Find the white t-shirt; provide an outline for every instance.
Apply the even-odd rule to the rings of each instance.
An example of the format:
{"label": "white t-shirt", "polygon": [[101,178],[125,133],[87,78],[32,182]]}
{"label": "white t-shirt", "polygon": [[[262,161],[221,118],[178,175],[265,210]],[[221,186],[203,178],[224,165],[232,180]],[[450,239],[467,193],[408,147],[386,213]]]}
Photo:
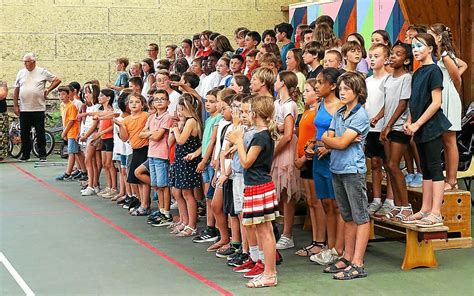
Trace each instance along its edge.
{"label": "white t-shirt", "polygon": [[[375,117],[380,111],[384,105],[384,94],[382,90],[381,91],[381,86],[382,82],[386,79],[387,75],[385,75],[382,77],[377,79],[372,76],[366,78],[367,94],[367,99],[365,104],[365,108],[368,112],[369,120]],[[383,125],[383,120],[379,120],[375,126],[376,127],[370,127],[370,132],[381,132]]]}
{"label": "white t-shirt", "polygon": [[[385,78],[380,87],[384,95],[384,107],[385,105],[384,114],[383,125],[385,128],[393,115],[399,104],[400,100],[408,100],[411,95],[411,75],[407,73],[399,77],[395,78],[391,75]],[[392,130],[403,132],[403,124],[407,121],[408,117],[408,105],[407,107],[400,117],[397,119],[392,127]]]}
{"label": "white t-shirt", "polygon": [[19,96],[20,104],[19,102],[20,111],[27,111],[31,112],[36,111],[46,111],[46,104],[44,96],[45,86],[45,82],[51,82],[57,77],[46,69],[39,67],[35,67],[31,72],[24,68],[19,71],[16,77],[14,86],[19,88]]}
{"label": "white t-shirt", "polygon": [[[119,126],[116,124],[114,124],[113,133],[114,144],[113,153],[119,154],[122,155],[129,155],[133,153],[133,149],[132,149],[130,144],[128,140],[124,142],[120,139],[119,134]],[[119,121],[123,121],[124,119],[122,116],[121,110],[120,112],[120,116],[116,118]]]}
{"label": "white t-shirt", "polygon": [[[93,116],[86,116],[85,119],[84,123],[81,126],[81,135],[85,134],[91,127],[93,123]],[[95,104],[97,105],[94,105],[86,107],[86,113],[91,112],[98,112],[101,105],[99,104]]]}
{"label": "white t-shirt", "polygon": [[203,83],[204,79],[207,77],[204,73],[200,75],[199,85],[195,88],[197,89],[195,89],[198,94],[203,98],[205,97],[205,93],[203,97],[201,91],[201,90]]}
{"label": "white t-shirt", "polygon": [[173,117],[174,116],[176,111],[177,111],[177,108],[179,101],[180,94],[177,92],[173,90],[171,94],[169,94],[169,101],[170,103],[167,110],[169,114]]}
{"label": "white t-shirt", "polygon": [[213,158],[214,160],[218,160],[219,158],[219,154],[222,148],[221,147],[221,137],[223,129],[223,128],[229,124],[231,124],[231,122],[226,120],[222,118],[219,122],[218,125],[216,140],[213,153],[214,157]]}
{"label": "white t-shirt", "polygon": [[223,77],[216,71],[214,71],[208,76],[203,79],[199,89],[199,95],[204,99],[207,93],[207,92],[215,87],[219,86],[220,83]]}

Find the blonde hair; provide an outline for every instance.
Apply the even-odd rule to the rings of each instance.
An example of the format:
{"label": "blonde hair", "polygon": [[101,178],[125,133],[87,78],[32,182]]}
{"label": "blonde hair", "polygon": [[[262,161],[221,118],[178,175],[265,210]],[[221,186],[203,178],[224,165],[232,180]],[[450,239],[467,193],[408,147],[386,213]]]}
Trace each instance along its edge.
{"label": "blonde hair", "polygon": [[191,93],[187,93],[185,92],[180,96],[178,104],[182,106],[190,114],[192,118],[196,120],[197,124],[196,128],[198,133],[198,136],[201,140],[202,136],[202,129],[201,108],[201,104],[200,100],[195,98]]}
{"label": "blonde hair", "polygon": [[277,140],[279,136],[277,132],[276,125],[273,119],[274,115],[275,108],[273,100],[273,97],[269,96],[255,96],[250,98],[251,109],[254,114],[264,120],[271,135],[272,139]]}
{"label": "blonde hair", "polygon": [[273,91],[273,89],[276,78],[276,76],[273,71],[269,68],[265,67],[261,67],[257,69],[252,73],[252,77],[254,77],[258,79],[262,82],[264,83],[267,88],[267,89],[271,94]]}
{"label": "blonde hair", "polygon": [[220,98],[220,100],[221,100],[226,97],[232,95],[236,94],[237,93],[233,90],[229,88],[225,88],[223,89],[218,92],[217,93],[216,98]]}

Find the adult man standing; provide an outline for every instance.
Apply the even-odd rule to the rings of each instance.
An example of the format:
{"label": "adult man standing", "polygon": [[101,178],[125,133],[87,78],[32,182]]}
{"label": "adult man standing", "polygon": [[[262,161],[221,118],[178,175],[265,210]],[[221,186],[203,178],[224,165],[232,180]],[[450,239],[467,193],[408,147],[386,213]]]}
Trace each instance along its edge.
{"label": "adult man standing", "polygon": [[[40,161],[46,161],[46,153],[45,124],[46,98],[50,92],[56,88],[61,82],[61,80],[45,69],[40,67],[36,67],[36,55],[33,53],[27,53],[23,58],[25,68],[20,70],[16,76],[14,94],[13,93],[14,110],[15,114],[20,116],[21,137],[22,145],[20,161],[27,161],[30,157],[31,146],[30,131],[33,126],[36,131],[38,150]],[[50,82],[50,86],[45,88],[46,82]],[[19,98],[20,104],[18,102]]]}
{"label": "adult man standing", "polygon": [[159,59],[158,58],[159,48],[157,44],[155,43],[150,43],[147,49],[148,57],[152,59],[154,62],[155,71],[156,71],[158,64]]}

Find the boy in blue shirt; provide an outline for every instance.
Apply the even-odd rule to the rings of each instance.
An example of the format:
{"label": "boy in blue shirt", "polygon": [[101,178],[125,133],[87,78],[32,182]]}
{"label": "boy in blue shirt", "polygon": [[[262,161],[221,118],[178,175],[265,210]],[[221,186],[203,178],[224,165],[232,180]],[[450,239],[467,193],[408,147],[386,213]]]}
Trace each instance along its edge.
{"label": "boy in blue shirt", "polygon": [[323,135],[322,140],[327,147],[331,149],[330,169],[333,174],[333,184],[336,197],[336,201],[345,224],[345,253],[337,262],[326,268],[325,272],[334,274],[333,279],[344,280],[366,277],[367,273],[364,268],[364,256],[370,232],[367,195],[366,190],[366,170],[364,148],[364,143],[370,127],[367,111],[362,106],[365,102],[367,95],[365,80],[361,74],[348,72],[339,77],[338,84],[340,100],[344,105],[334,115],[329,130]]}
{"label": "boy in blue shirt", "polygon": [[277,25],[276,24],[275,29],[277,41],[282,43],[281,52],[280,50],[281,59],[282,63],[281,70],[286,70],[286,57],[287,53],[290,49],[295,47],[293,42],[291,42],[291,38],[293,33],[293,28],[291,24],[287,23],[281,23]]}

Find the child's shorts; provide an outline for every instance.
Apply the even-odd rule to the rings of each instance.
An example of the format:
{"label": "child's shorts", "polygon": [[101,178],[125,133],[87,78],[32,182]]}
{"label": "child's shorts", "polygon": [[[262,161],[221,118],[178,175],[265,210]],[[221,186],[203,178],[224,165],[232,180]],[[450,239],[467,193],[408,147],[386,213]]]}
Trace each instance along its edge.
{"label": "child's shorts", "polygon": [[398,131],[393,130],[389,132],[388,136],[387,136],[390,141],[397,143],[404,144],[406,145],[410,143],[411,137],[411,136],[405,134],[405,133]]}
{"label": "child's shorts", "polygon": [[329,168],[330,162],[330,156],[329,154],[319,159],[316,157],[313,158],[313,176],[317,198],[320,199],[335,199],[335,195],[333,185],[332,176],[333,176]]}
{"label": "child's shorts", "polygon": [[75,154],[79,152],[80,150],[79,145],[76,139],[68,139],[67,145],[68,149],[68,154]]}
{"label": "child's shorts", "polygon": [[127,163],[128,158],[127,155],[118,154],[118,155],[120,158],[120,164],[121,168],[127,168],[127,165],[128,161]]}
{"label": "child's shorts", "polygon": [[350,174],[333,174],[333,181],[337,204],[342,217],[345,222],[350,222],[352,221],[358,225],[364,224],[369,222],[368,203],[366,185],[366,178],[365,174],[357,174],[354,173]]}
{"label": "child's shorts", "polygon": [[112,159],[114,161],[120,161],[121,159],[120,155],[119,153],[115,153],[114,151]]}
{"label": "child's shorts", "polygon": [[244,189],[245,187],[244,182],[244,178],[242,173],[234,173],[232,181],[233,185],[233,193],[234,211],[237,215],[241,213],[243,208],[244,198]]}
{"label": "child's shorts", "polygon": [[136,168],[137,168],[146,161],[147,161],[148,147],[149,146],[145,146],[137,149],[133,149],[132,157],[128,173],[127,182],[131,184],[141,184],[141,181],[135,176],[135,172]]}
{"label": "child's shorts", "polygon": [[209,187],[207,193],[206,192],[206,197],[208,200],[212,200],[215,192],[215,187],[211,185],[213,184],[211,183],[210,182]]}
{"label": "child's shorts", "polygon": [[211,183],[212,179],[214,175],[214,170],[210,164],[209,162],[205,167],[203,172],[202,173],[202,179],[203,183]]}
{"label": "child's shorts", "polygon": [[386,155],[385,157],[384,147],[382,143],[381,143],[379,139],[380,135],[380,132],[369,132],[366,139],[365,152],[366,157],[370,158],[377,157],[381,158],[385,161]]}
{"label": "child's shorts", "polygon": [[110,138],[106,139],[102,139],[102,151],[111,152],[113,152],[114,142],[113,143],[113,138]]}
{"label": "child's shorts", "polygon": [[169,161],[164,159],[150,157],[148,158],[149,162],[149,167],[151,182],[151,186],[154,187],[167,187],[168,185],[168,179]]}
{"label": "child's shorts", "polygon": [[234,217],[238,215],[235,213],[233,196],[233,181],[232,179],[228,179],[223,185],[223,208],[224,214]]}

